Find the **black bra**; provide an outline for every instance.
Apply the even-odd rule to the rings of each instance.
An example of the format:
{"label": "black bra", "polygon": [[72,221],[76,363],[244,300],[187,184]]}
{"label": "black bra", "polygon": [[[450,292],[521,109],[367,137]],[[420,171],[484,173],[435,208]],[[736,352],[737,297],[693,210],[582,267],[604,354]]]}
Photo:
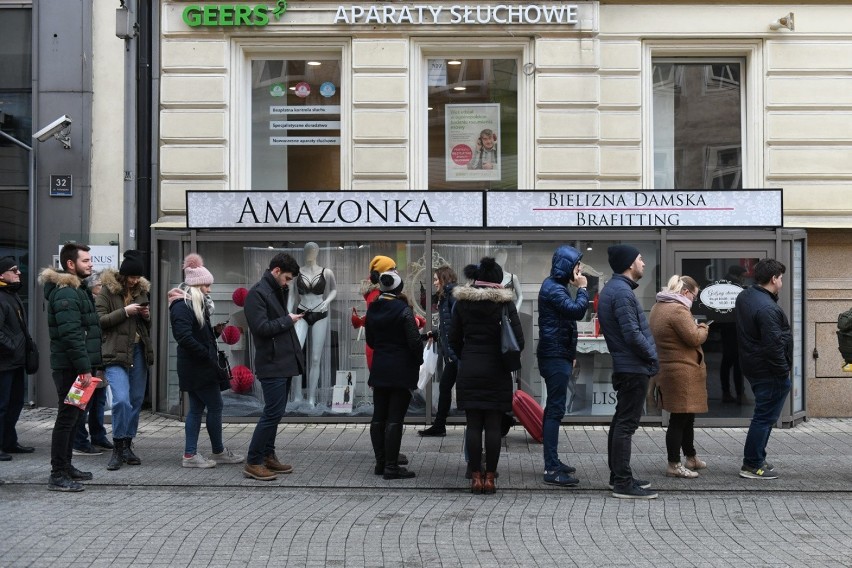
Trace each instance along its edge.
{"label": "black bra", "polygon": [[324,275],[324,268],[321,267],[319,274],[311,279],[308,279],[304,274],[300,273],[297,282],[297,288],[300,294],[311,294],[320,296],[324,294],[326,282]]}

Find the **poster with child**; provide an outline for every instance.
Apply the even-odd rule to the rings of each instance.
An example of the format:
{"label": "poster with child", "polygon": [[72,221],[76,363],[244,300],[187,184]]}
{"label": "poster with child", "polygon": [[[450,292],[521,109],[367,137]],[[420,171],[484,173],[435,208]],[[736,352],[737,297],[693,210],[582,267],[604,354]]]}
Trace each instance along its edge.
{"label": "poster with child", "polygon": [[495,103],[486,104],[453,104],[445,106],[445,129],[446,181],[501,181],[501,161],[498,131],[500,120],[500,105]]}

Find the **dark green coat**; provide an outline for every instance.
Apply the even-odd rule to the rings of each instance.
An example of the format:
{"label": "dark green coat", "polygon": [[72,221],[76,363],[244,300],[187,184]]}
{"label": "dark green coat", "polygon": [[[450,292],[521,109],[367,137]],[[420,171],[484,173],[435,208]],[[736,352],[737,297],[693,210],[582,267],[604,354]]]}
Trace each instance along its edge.
{"label": "dark green coat", "polygon": [[[153,364],[153,349],[150,337],[151,320],[144,320],[141,316],[126,317],[123,285],[117,279],[118,272],[113,269],[105,269],[101,275],[102,290],[95,300],[95,304],[103,334],[102,352],[104,365],[120,365],[127,368],[133,364],[133,349],[137,332],[142,342],[148,366]],[[131,292],[131,303],[149,302],[150,282],[142,277],[137,285]]]}
{"label": "dark green coat", "polygon": [[82,280],[74,274],[66,272],[58,272],[51,268],[46,268],[40,273],[39,282],[44,285],[44,297],[46,301],[50,341],[50,360],[52,369],[57,370],[71,369],[79,374],[92,372],[102,366],[101,343],[102,338],[99,320],[91,293]]}

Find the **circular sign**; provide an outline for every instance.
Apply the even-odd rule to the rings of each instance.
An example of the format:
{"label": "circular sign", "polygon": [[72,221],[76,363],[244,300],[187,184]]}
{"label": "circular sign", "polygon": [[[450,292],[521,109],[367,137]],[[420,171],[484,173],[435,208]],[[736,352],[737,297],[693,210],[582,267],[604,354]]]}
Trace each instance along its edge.
{"label": "circular sign", "polygon": [[320,87],[319,91],[322,96],[327,98],[332,96],[336,93],[336,89],[335,85],[331,82],[324,82]]}
{"label": "circular sign", "polygon": [[706,287],[700,292],[700,300],[703,305],[720,313],[725,313],[730,312],[734,309],[737,296],[742,292],[743,288],[735,284],[725,281],[720,281]]}
{"label": "circular sign", "polygon": [[471,147],[465,144],[458,144],[451,149],[451,158],[455,164],[463,166],[468,164],[471,160],[473,156],[473,151]]}
{"label": "circular sign", "polygon": [[294,89],[295,95],[301,98],[304,98],[310,95],[311,91],[310,85],[306,82],[300,82],[295,85],[295,91]]}
{"label": "circular sign", "polygon": [[286,92],[286,86],[282,83],[274,83],[270,86],[269,93],[272,97],[281,97],[285,96]]}

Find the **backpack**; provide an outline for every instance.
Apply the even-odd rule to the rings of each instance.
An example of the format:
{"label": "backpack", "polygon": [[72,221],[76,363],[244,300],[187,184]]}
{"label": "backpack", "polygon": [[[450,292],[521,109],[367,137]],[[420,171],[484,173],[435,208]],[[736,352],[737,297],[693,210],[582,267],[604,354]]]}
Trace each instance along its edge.
{"label": "backpack", "polygon": [[842,312],[838,317],[837,326],[838,348],[846,363],[852,363],[852,309]]}

